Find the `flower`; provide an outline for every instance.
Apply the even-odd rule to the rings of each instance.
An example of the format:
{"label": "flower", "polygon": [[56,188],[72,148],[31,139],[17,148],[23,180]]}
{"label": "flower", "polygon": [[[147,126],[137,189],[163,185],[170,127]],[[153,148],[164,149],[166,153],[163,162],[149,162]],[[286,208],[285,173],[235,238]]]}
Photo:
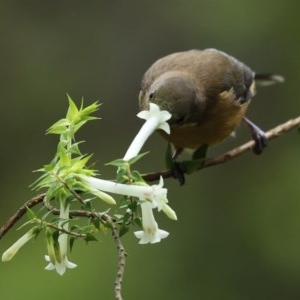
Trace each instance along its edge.
{"label": "flower", "polygon": [[163,188],[163,178],[161,177],[158,185],[153,185],[151,186],[152,190],[152,194],[149,198],[152,202],[152,208],[157,208],[160,212],[162,209],[164,213],[170,218],[177,221],[177,217],[175,211],[168,205],[167,194],[166,195],[167,190]]}
{"label": "flower", "polygon": [[166,121],[171,118],[171,114],[166,111],[160,111],[159,107],[155,103],[150,103],[149,111],[144,110],[137,114],[138,117],[146,120],[146,121],[132,142],[125,155],[123,159],[127,161],[128,160],[136,156],[140,151],[146,141],[149,137],[156,129],[160,129],[164,131],[169,134],[170,132],[170,127]]}
{"label": "flower", "polygon": [[162,207],[161,201],[166,201],[167,193],[167,189],[163,187],[163,182],[161,178],[159,185],[151,185],[153,186],[145,185],[133,185],[117,183],[112,181],[86,176],[81,174],[80,177],[86,185],[87,184],[90,188],[106,192],[123,195],[135,197],[139,198],[141,200],[149,200],[154,202],[156,208],[158,204]]}
{"label": "flower", "polygon": [[67,257],[66,256],[59,262],[56,261],[54,265],[50,260],[50,256],[46,255],[45,256],[45,260],[49,262],[49,263],[45,268],[45,270],[52,270],[56,269],[56,272],[60,275],[62,276],[65,273],[66,269],[67,268],[72,269],[76,267],[77,267],[77,265],[69,261]]}
{"label": "flower", "polygon": [[134,232],[135,236],[140,239],[139,243],[142,244],[153,243],[157,243],[168,236],[170,234],[166,231],[162,230],[158,228],[158,225],[154,218],[151,202],[147,201],[146,201],[141,204],[142,214],[142,222],[143,230]]}
{"label": "flower", "polygon": [[[72,269],[76,267],[77,265],[69,261],[67,257],[68,235],[65,233],[61,233],[58,238],[58,246],[56,246],[52,236],[47,236],[48,255],[45,255],[45,259],[49,262],[45,269],[48,270],[55,270],[59,275],[63,275],[67,268]],[[60,206],[60,216],[59,227],[65,229],[63,230],[68,230],[69,224],[68,225],[69,215],[69,205],[65,205],[64,201],[61,201]]]}
{"label": "flower", "polygon": [[[169,233],[158,228],[158,225],[154,218],[153,211],[154,207],[158,209],[158,211],[163,210],[166,215],[172,219],[177,220],[176,214],[167,204],[167,189],[163,187],[163,177],[160,178],[159,184],[150,186],[146,184],[136,185],[123,184],[88,176],[84,175],[79,175],[84,184],[87,185],[87,189],[91,191],[96,190],[138,198],[139,200],[143,201],[141,205],[143,230],[135,232],[135,236],[139,238],[141,244],[150,243],[156,243],[167,237]],[[150,103],[149,111],[142,111],[137,116],[147,121],[144,124],[132,142],[123,159],[124,161],[128,161],[138,155],[145,142],[152,133],[157,129],[163,130],[169,134],[170,132],[170,127],[166,121],[171,118],[171,114],[166,111],[160,111],[159,107],[154,103]]]}
{"label": "flower", "polygon": [[34,227],[26,233],[20,238],[8,249],[4,252],[2,256],[2,260],[3,262],[11,260],[19,250],[22,246],[23,246],[34,237],[35,237],[37,233],[37,229],[38,228]]}

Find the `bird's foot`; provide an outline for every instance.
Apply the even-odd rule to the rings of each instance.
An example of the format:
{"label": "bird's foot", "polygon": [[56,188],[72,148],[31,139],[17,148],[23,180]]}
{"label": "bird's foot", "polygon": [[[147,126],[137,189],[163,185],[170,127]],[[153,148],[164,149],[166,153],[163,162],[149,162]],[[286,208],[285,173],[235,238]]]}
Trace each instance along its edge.
{"label": "bird's foot", "polygon": [[264,148],[267,146],[268,140],[264,131],[262,130],[252,122],[248,119],[245,116],[244,119],[245,122],[249,127],[251,131],[252,136],[253,140],[254,138],[255,144],[253,148],[253,152],[256,154],[261,154]]}
{"label": "bird's foot", "polygon": [[179,182],[180,185],[184,185],[185,181],[185,177],[184,172],[185,174],[185,169],[182,163],[177,161],[173,161],[173,167],[172,169],[174,178],[176,178]]}

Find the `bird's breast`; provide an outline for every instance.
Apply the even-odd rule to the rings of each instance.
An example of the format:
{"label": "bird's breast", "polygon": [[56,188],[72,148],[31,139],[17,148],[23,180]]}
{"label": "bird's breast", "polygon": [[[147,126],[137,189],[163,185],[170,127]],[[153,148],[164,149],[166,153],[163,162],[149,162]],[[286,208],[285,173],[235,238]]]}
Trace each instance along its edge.
{"label": "bird's breast", "polygon": [[221,142],[225,139],[233,132],[240,123],[246,111],[250,101],[248,101],[242,104],[238,104],[234,99],[233,91],[223,91],[217,99],[217,100],[207,107],[199,121],[195,123],[190,123],[179,125],[172,125],[170,135],[163,132],[161,132],[164,138],[171,142],[176,148],[185,148],[198,149],[202,144],[213,145]]}

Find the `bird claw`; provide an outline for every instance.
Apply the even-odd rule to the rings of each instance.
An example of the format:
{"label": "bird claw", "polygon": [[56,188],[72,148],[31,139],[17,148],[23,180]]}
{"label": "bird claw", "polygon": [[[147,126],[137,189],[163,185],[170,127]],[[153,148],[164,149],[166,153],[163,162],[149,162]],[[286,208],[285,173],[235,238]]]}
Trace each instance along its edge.
{"label": "bird claw", "polygon": [[174,178],[178,179],[180,185],[184,185],[185,181],[185,174],[184,176],[185,171],[184,167],[181,162],[174,161],[173,164],[173,174]]}
{"label": "bird claw", "polygon": [[245,116],[244,119],[245,122],[249,127],[251,131],[252,136],[253,140],[254,138],[255,144],[252,150],[253,150],[254,153],[258,155],[261,154],[264,149],[267,145],[268,144],[268,140],[266,135],[264,131],[262,130],[252,122],[248,119]]}
{"label": "bird claw", "polygon": [[255,144],[253,148],[253,152],[258,155],[262,153],[263,149],[267,146],[267,142],[268,142],[265,132],[261,130],[257,131],[254,131],[252,135],[255,142]]}

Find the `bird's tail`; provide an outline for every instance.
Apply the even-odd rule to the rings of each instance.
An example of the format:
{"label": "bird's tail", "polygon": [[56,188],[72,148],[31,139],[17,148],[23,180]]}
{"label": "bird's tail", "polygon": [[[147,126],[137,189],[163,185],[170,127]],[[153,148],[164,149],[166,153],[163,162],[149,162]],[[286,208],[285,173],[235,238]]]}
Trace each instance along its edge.
{"label": "bird's tail", "polygon": [[282,83],[285,80],[283,76],[275,74],[265,73],[259,73],[254,75],[256,76],[254,77],[257,84],[261,86],[266,86],[278,83]]}

